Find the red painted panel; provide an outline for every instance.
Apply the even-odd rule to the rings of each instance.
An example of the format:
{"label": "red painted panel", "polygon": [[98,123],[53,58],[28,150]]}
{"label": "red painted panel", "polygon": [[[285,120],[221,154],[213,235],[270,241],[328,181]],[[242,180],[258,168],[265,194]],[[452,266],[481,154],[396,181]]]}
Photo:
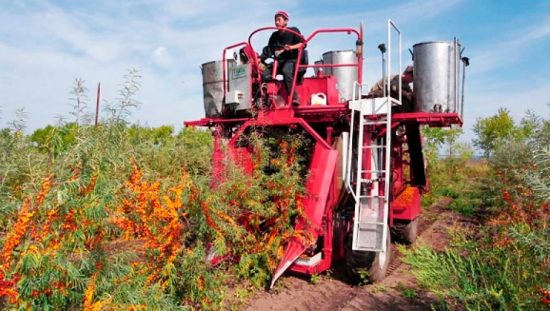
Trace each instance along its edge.
{"label": "red painted panel", "polygon": [[333,176],[336,168],[336,164],[338,156],[338,151],[333,149],[326,149],[323,145],[316,143],[310,166],[309,175],[306,184],[307,195],[303,200],[304,212],[305,220],[300,219],[297,225],[297,229],[307,228],[312,226],[317,231],[320,229]]}
{"label": "red painted panel", "polygon": [[420,213],[421,206],[420,193],[418,187],[407,187],[391,202],[391,206],[393,217],[393,219],[408,220],[412,220],[416,218]]}
{"label": "red painted panel", "polygon": [[[306,190],[307,194],[300,200],[303,210],[302,216],[297,219],[297,223],[295,227],[295,236],[289,241],[281,260],[274,274],[272,282],[282,275],[291,265],[304,251],[315,243],[319,235],[323,233],[322,223],[327,207],[327,200],[331,189],[334,174],[336,170],[338,151],[328,147],[324,141],[318,141],[315,146],[310,166],[309,174],[306,184]],[[330,264],[330,258],[326,257],[321,263],[326,270]],[[312,269],[321,269],[318,266],[305,268],[310,274]],[[296,267],[297,270],[304,272],[304,267]]]}
{"label": "red painted panel", "polygon": [[338,104],[338,92],[336,87],[337,83],[335,78],[332,76],[325,76],[321,77],[312,77],[304,78],[302,83],[298,88],[298,92],[300,96],[302,103],[306,103],[307,106],[311,105],[310,101],[311,95],[319,93],[324,93],[327,98],[327,105],[333,105]]}

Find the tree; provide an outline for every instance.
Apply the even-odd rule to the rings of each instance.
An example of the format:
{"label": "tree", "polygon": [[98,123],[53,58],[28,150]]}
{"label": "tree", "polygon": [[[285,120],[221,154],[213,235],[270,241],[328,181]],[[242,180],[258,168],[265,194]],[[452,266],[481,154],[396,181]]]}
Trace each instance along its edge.
{"label": "tree", "polygon": [[77,135],[79,127],[77,123],[67,123],[63,125],[59,126],[46,125],[46,127],[35,130],[30,136],[30,141],[34,143],[39,150],[47,153],[51,157],[55,157],[71,148],[71,147],[77,143]]}
{"label": "tree", "polygon": [[88,98],[87,93],[88,89],[84,85],[85,81],[80,78],[76,78],[74,82],[73,87],[70,93],[73,96],[69,99],[73,101],[72,106],[73,110],[70,114],[74,116],[74,122],[78,125],[87,124],[90,122],[91,118],[90,114],[86,113],[86,109],[88,105]]}
{"label": "tree", "polygon": [[514,133],[517,133],[517,129],[511,116],[508,109],[500,108],[496,115],[486,118],[478,119],[473,129],[477,136],[477,138],[473,140],[473,144],[484,152],[484,156],[488,157],[492,155],[497,145],[509,138],[513,137]]}
{"label": "tree", "polygon": [[[426,144],[425,149],[428,157],[432,158],[436,158],[439,156],[439,152],[440,148],[446,145],[448,149],[447,150],[447,154],[449,158],[455,157],[457,148],[458,147],[457,140],[463,132],[462,128],[447,128],[431,127],[427,127],[423,129],[424,136],[426,140]],[[466,147],[462,145],[460,148],[464,149]]]}
{"label": "tree", "polygon": [[11,128],[14,132],[19,133],[23,133],[23,132],[26,128],[26,122],[28,118],[27,112],[26,111],[24,107],[16,110],[15,115],[16,115],[16,119],[9,122]]}
{"label": "tree", "polygon": [[135,68],[129,68],[128,73],[123,76],[124,80],[121,90],[119,90],[119,95],[118,102],[114,104],[108,104],[105,109],[110,113],[109,121],[115,123],[126,123],[128,118],[131,114],[131,110],[137,108],[142,104],[134,98],[141,86],[140,81],[142,77],[139,73],[139,70]]}

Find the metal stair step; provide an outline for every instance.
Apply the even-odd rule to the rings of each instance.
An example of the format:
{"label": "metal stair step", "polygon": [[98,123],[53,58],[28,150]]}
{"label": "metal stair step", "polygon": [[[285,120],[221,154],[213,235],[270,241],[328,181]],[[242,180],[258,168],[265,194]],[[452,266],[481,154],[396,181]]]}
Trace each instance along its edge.
{"label": "metal stair step", "polygon": [[386,145],[363,145],[362,148],[367,149],[381,149],[386,148]]}
{"label": "metal stair step", "polygon": [[363,122],[364,127],[366,125],[380,125],[387,124],[387,121],[385,120],[383,121],[376,122],[374,121],[369,121]]}
{"label": "metal stair step", "polygon": [[386,224],[382,222],[373,222],[369,223],[363,222],[356,225],[357,233],[356,242],[354,246],[354,250],[371,251],[382,251],[384,244],[383,239],[384,231]]}
{"label": "metal stair step", "polygon": [[374,196],[362,195],[357,196],[360,198],[382,198],[385,196]]}

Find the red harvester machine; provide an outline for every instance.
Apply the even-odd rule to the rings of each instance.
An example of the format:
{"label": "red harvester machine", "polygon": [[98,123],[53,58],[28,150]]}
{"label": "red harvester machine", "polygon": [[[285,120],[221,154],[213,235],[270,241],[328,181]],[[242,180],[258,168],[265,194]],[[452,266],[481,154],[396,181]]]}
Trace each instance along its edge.
{"label": "red harvester machine", "polygon": [[[245,160],[240,163],[249,163],[252,152],[246,144],[239,143],[251,130],[260,128],[271,135],[280,135],[282,129],[304,133],[314,142],[305,186],[308,194],[302,199],[303,215],[297,219],[296,230],[305,231],[316,240],[310,244],[298,239],[290,240],[281,261],[273,276],[271,286],[286,270],[311,275],[328,270],[337,262],[344,261],[349,272],[367,271],[370,279],[376,282],[384,277],[390,261],[390,243],[392,235],[401,241],[411,243],[416,239],[417,221],[421,211],[420,196],[427,188],[428,182],[422,150],[421,126],[445,127],[462,124],[462,103],[459,94],[460,85],[463,93],[464,71],[468,59],[461,57],[460,45],[456,39],[452,42],[426,42],[415,44],[413,50],[415,77],[414,84],[416,103],[411,111],[401,113],[401,89],[396,97],[368,98],[362,94],[363,52],[363,28],[318,29],[307,37],[299,35],[309,50],[319,37],[340,35],[355,40],[355,49],[325,52],[321,60],[311,65],[306,63],[297,65],[294,72],[294,82],[289,92],[275,75],[268,79],[262,77],[251,40],[257,33],[276,30],[276,27],[264,27],[253,31],[248,40],[226,47],[222,54],[222,60],[206,63],[202,65],[206,117],[197,121],[185,122],[185,126],[205,126],[214,128],[215,148],[213,159],[214,177],[218,173],[220,160],[225,156],[219,147],[222,139],[227,139],[231,154]],[[388,42],[381,47],[388,95],[392,65],[392,38],[398,42],[397,64],[393,64],[401,73],[401,33],[392,21],[388,20]],[[239,48],[249,62],[237,62],[235,58],[228,58]],[[291,105],[291,95],[295,90],[299,95],[300,105]],[[308,68],[315,73],[310,76],[300,77]],[[300,48],[297,59],[303,59],[304,50]],[[278,64],[276,58],[272,65],[275,73]],[[457,79],[461,70],[463,75],[462,83]]]}

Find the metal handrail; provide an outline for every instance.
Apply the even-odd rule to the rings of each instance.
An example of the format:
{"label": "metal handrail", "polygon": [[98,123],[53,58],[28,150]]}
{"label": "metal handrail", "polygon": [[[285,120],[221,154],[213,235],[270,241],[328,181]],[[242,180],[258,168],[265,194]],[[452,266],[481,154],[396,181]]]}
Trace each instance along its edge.
{"label": "metal handrail", "polygon": [[[356,111],[352,109],[351,112],[350,131],[350,135],[348,143],[347,162],[345,166],[345,170],[346,174],[344,182],[347,190],[351,194],[355,201],[357,201],[357,196],[351,184],[351,171],[352,163],[354,130],[355,115]],[[361,86],[356,80],[354,83],[354,87],[352,91],[352,102],[356,100],[361,98]],[[355,86],[358,85],[358,87]],[[358,92],[355,91],[358,90]]]}
{"label": "metal handrail", "polygon": [[[306,38],[306,43],[309,43],[313,38],[322,33],[340,33],[355,34],[357,37],[356,43],[362,46],[363,34],[361,24],[359,32],[355,29],[351,28],[342,28],[324,29],[320,29],[316,30]],[[357,64],[337,64],[305,65],[302,67],[308,68],[327,67],[331,68],[340,67],[358,67],[357,77],[357,81],[360,85],[362,82],[362,64],[363,66],[362,57],[362,47],[361,51],[357,51]]]}
{"label": "metal handrail", "polygon": [[[348,64],[326,64],[318,65],[300,64],[299,61],[305,48],[313,38],[322,33],[340,33],[355,34],[357,37],[356,43],[362,45],[362,27],[359,31],[353,28],[342,28],[320,29],[313,31],[306,39],[302,34],[287,28],[284,30],[299,36],[304,46],[298,49],[297,64],[294,69],[292,88],[289,92],[289,101],[296,87],[296,80],[298,72],[301,68],[305,68],[330,67],[328,68],[337,67],[358,67],[357,80],[360,84],[362,81],[362,48],[357,54],[357,62]],[[252,38],[256,33],[267,30],[278,30],[279,28],[272,26],[268,26],[266,27],[262,27],[255,30],[250,34],[247,41],[249,46],[252,46]]]}
{"label": "metal handrail", "polygon": [[236,47],[241,46],[245,46],[248,44],[244,41],[229,46],[224,48],[222,54],[222,74],[223,86],[223,90],[224,98],[227,94],[228,82],[226,69],[227,65],[227,61],[226,57],[227,51]]}
{"label": "metal handrail", "polygon": [[[399,73],[397,74],[401,74],[402,70],[402,55],[401,53],[402,49],[402,45],[401,32],[399,29],[391,19],[388,19],[387,24],[387,30],[388,52],[388,61],[386,65],[387,67],[387,75],[386,79],[387,79],[386,87],[387,89],[386,96],[390,96],[391,84],[390,86],[391,80],[391,61],[392,51],[391,36],[391,32],[392,28],[397,32],[399,40]],[[399,79],[399,85],[398,90],[399,88],[398,94],[399,94],[398,98],[400,103],[402,102],[402,81],[403,80]]]}
{"label": "metal handrail", "polygon": [[[386,140],[385,142],[387,151],[391,146],[391,129],[392,103],[390,93],[390,81],[392,48],[391,39],[391,32],[392,28],[397,32],[399,44],[398,54],[399,56],[399,75],[401,75],[402,69],[402,35],[400,30],[391,19],[388,19],[388,38],[387,36],[388,44],[388,62],[387,66],[388,78],[388,109],[386,122],[387,122]],[[391,164],[391,153],[386,152],[385,159],[385,167],[384,198],[384,222],[387,226],[387,219],[389,215],[389,202],[390,180],[389,175]],[[399,81],[398,91],[399,97],[399,104],[402,104],[402,80],[400,76]],[[383,230],[382,241],[386,241],[388,233],[387,230]],[[383,243],[382,248],[382,252],[390,251],[386,249],[386,243]]]}

